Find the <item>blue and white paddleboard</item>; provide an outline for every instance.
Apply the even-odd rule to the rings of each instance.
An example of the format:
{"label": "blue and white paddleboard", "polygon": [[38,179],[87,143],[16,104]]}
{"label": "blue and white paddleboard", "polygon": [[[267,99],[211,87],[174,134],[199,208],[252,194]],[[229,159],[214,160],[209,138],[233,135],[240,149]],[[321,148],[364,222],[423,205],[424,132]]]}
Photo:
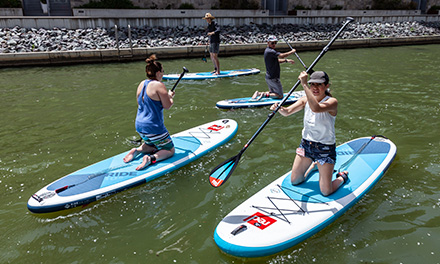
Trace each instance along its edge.
{"label": "blue and white paddleboard", "polygon": [[[231,255],[242,257],[257,257],[271,255],[294,246],[315,234],[333,222],[363,197],[381,178],[392,162],[396,154],[396,147],[390,140],[378,137],[372,138],[365,137],[356,139],[345,143],[337,147],[337,159],[335,170],[345,165],[340,169],[349,171],[349,181],[342,186],[334,193],[326,197],[321,195],[319,187],[319,176],[317,170],[304,182],[294,187],[290,181],[290,171],[261,190],[229,213],[218,225],[214,234],[214,240],[221,250]],[[363,150],[350,161],[356,152],[365,145]],[[348,165],[343,164],[349,161]]]}
{"label": "blue and white paddleboard", "polygon": [[[270,106],[275,103],[279,103],[284,99],[264,98],[259,99],[261,100],[252,99],[252,97],[246,97],[244,98],[240,98],[224,100],[217,102],[216,105],[218,108],[225,109],[233,109],[242,108],[257,107]],[[298,91],[292,93],[287,100],[285,104],[291,104],[297,101],[301,97],[305,96],[305,91]],[[285,93],[284,96],[285,97],[289,94]]]}
{"label": "blue and white paddleboard", "polygon": [[175,154],[169,158],[151,165],[142,170],[138,171],[135,169],[142,161],[142,155],[140,155],[132,161],[124,164],[123,159],[128,151],[99,162],[79,170],[49,184],[30,197],[28,201],[28,208],[31,212],[38,213],[45,213],[58,211],[88,204],[116,193],[152,180],[177,169],[195,160],[230,140],[236,134],[238,127],[237,122],[231,119],[222,119],[189,129],[171,136],[175,147]]}
{"label": "blue and white paddleboard", "polygon": [[[186,73],[182,78],[182,80],[200,80],[211,79],[222,78],[240,76],[256,74],[260,73],[260,70],[255,68],[251,68],[253,69],[244,69],[234,70],[220,71],[221,74],[217,75],[213,74],[210,72]],[[168,74],[163,76],[164,81],[165,80],[175,80],[179,79],[180,75],[181,74]]]}

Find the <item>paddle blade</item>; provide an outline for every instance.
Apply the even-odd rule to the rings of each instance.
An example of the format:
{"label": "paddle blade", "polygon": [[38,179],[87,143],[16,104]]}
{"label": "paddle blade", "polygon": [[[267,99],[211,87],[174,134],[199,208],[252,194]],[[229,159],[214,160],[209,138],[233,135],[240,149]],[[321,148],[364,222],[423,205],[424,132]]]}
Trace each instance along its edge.
{"label": "paddle blade", "polygon": [[241,156],[241,153],[229,159],[222,163],[212,170],[209,177],[209,181],[212,186],[217,188],[218,187],[224,184],[229,177],[233,172],[237,166],[239,160]]}

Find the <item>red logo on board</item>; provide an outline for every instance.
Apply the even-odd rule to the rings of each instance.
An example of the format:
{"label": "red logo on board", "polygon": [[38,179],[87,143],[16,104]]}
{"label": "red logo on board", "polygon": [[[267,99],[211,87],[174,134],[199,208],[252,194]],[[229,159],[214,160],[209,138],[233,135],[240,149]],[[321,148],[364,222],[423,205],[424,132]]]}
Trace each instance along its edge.
{"label": "red logo on board", "polygon": [[224,128],[224,126],[214,125],[216,124],[213,125],[207,128],[210,130],[217,131],[218,131]]}
{"label": "red logo on board", "polygon": [[256,213],[242,220],[261,229],[262,230],[263,230],[272,224],[276,222],[276,220],[259,212],[256,212]]}

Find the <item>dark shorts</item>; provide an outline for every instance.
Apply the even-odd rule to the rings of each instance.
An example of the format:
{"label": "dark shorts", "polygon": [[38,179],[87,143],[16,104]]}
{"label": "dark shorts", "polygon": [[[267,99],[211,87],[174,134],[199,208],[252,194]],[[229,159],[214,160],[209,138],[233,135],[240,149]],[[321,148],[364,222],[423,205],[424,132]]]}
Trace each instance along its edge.
{"label": "dark shorts", "polygon": [[209,52],[212,53],[217,53],[218,55],[219,51],[220,43],[210,43],[209,48]]}
{"label": "dark shorts", "polygon": [[140,133],[138,132],[142,139],[144,140],[145,144],[149,146],[154,147],[158,150],[163,150],[161,149],[167,150],[171,150],[174,146],[174,145],[170,136],[169,133],[165,133],[160,135],[152,134],[146,134]]}
{"label": "dark shorts", "polygon": [[[300,144],[299,149],[304,149],[304,156],[311,159],[315,162],[316,161],[323,165],[326,163],[333,164],[335,164],[336,160],[336,146],[335,144],[331,145],[327,145],[317,142],[308,141],[304,139],[302,139]],[[298,155],[298,150],[297,153]]]}
{"label": "dark shorts", "polygon": [[269,90],[271,93],[275,93],[279,95],[281,97],[283,97],[283,88],[281,82],[279,78],[271,79],[270,79],[266,77],[265,79],[268,86]]}

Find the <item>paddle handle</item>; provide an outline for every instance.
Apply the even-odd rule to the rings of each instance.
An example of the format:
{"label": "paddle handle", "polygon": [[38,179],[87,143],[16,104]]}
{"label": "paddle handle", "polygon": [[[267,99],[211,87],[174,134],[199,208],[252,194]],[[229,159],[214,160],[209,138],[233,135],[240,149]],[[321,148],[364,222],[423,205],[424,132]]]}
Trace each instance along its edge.
{"label": "paddle handle", "polygon": [[177,86],[177,85],[180,81],[181,80],[185,73],[189,72],[187,68],[185,67],[183,67],[183,71],[180,75],[178,79],[171,90],[172,91],[174,91]]}

